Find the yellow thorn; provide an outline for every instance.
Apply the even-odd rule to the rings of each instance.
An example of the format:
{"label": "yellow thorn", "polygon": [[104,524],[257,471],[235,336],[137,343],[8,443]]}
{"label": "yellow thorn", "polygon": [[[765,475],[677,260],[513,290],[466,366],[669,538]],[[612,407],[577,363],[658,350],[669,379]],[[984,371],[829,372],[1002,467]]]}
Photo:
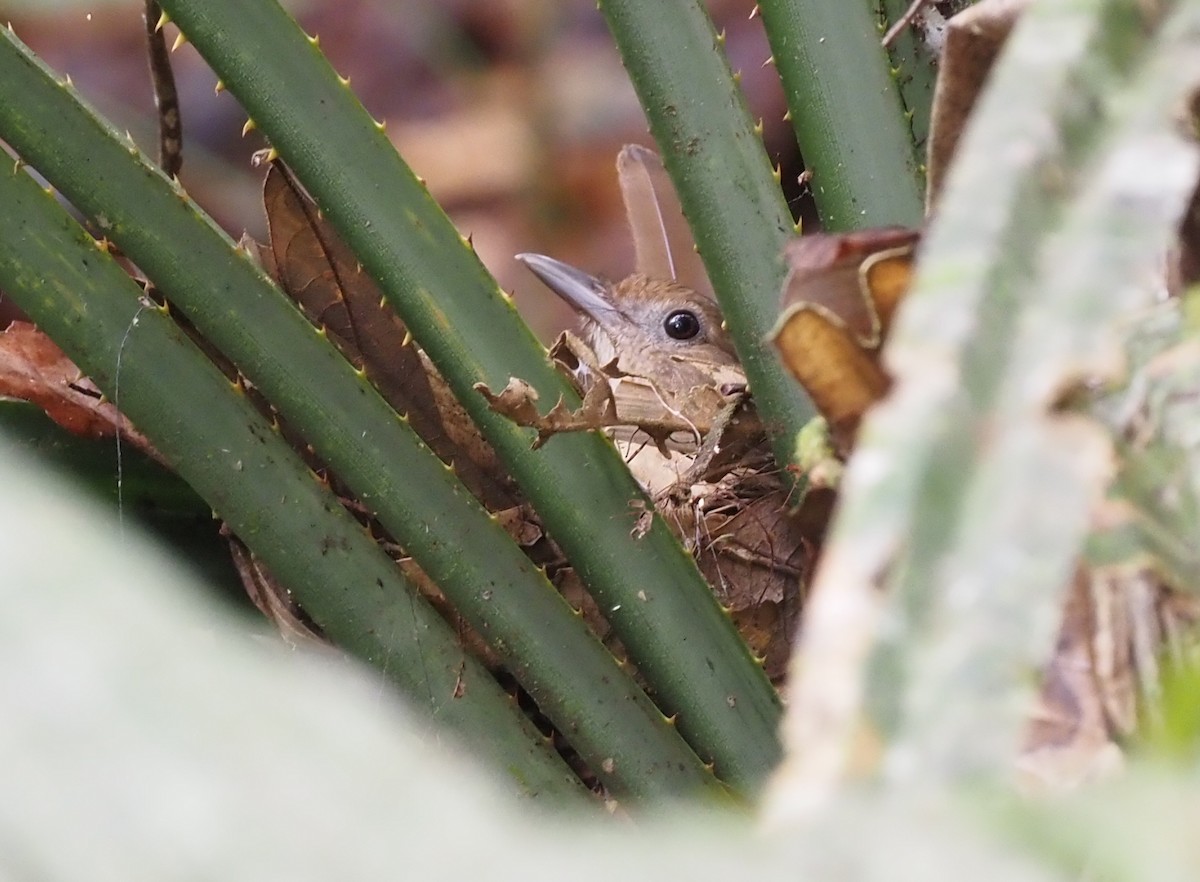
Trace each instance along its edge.
{"label": "yellow thorn", "polygon": [[404,337],[401,344],[402,348],[406,347],[412,343],[413,339],[411,332],[406,329]]}
{"label": "yellow thorn", "polygon": [[765,68],[774,64],[775,62],[773,55],[769,55],[767,59],[762,63],[761,68]]}
{"label": "yellow thorn", "polygon": [[351,83],[351,78],[348,76],[344,76],[338,75],[338,80],[342,86],[349,87]]}
{"label": "yellow thorn", "polygon": [[69,88],[73,88],[73,81],[69,73],[65,73],[64,76],[63,85]]}
{"label": "yellow thorn", "polygon": [[256,123],[252,119],[248,118],[242,129],[241,134],[243,138],[253,131],[257,128]]}
{"label": "yellow thorn", "polygon": [[181,30],[174,41],[170,51],[173,53],[188,42],[186,35]]}
{"label": "yellow thorn", "polygon": [[784,112],[783,121],[787,122],[791,121],[791,115],[790,109]]}
{"label": "yellow thorn", "polygon": [[266,162],[271,163],[277,161],[279,158],[279,153],[274,147],[270,147],[267,151],[266,156]]}
{"label": "yellow thorn", "polygon": [[776,164],[773,168],[773,177],[777,183],[781,181],[781,166]]}
{"label": "yellow thorn", "polygon": [[376,127],[378,131],[382,132],[386,131],[386,120],[375,120],[374,122]]}
{"label": "yellow thorn", "polygon": [[320,44],[320,40],[319,35],[315,34],[311,35],[306,35],[308,42],[314,47],[319,48]]}
{"label": "yellow thorn", "polygon": [[160,32],[166,24],[170,23],[170,18],[167,12],[163,11],[160,15],[155,26],[155,32]]}
{"label": "yellow thorn", "polygon": [[724,28],[717,36],[717,42],[719,46],[724,46],[726,42],[726,32]]}
{"label": "yellow thorn", "polygon": [[226,90],[226,87],[222,80],[218,79],[216,82],[214,89],[214,94],[218,94],[218,95]]}
{"label": "yellow thorn", "polygon": [[759,118],[753,128],[754,132],[761,137],[764,132],[764,123],[762,119],[763,118]]}
{"label": "yellow thorn", "polygon": [[752,20],[760,14],[760,10],[759,5],[755,4],[751,11],[749,16],[749,20]]}
{"label": "yellow thorn", "polygon": [[742,79],[742,75],[741,71],[735,71],[733,74],[733,79],[736,84],[740,85]]}
{"label": "yellow thorn", "polygon": [[367,380],[367,373],[365,368],[353,368],[354,372],[357,377],[362,380]]}

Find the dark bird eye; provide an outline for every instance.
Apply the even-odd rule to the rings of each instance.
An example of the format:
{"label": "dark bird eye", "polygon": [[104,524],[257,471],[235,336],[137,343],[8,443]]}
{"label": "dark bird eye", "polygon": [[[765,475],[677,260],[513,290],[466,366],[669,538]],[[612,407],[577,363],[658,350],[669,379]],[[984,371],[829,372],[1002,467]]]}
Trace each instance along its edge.
{"label": "dark bird eye", "polygon": [[670,313],[665,319],[663,327],[668,336],[676,340],[689,340],[697,336],[701,330],[700,322],[694,313],[688,310],[677,310]]}

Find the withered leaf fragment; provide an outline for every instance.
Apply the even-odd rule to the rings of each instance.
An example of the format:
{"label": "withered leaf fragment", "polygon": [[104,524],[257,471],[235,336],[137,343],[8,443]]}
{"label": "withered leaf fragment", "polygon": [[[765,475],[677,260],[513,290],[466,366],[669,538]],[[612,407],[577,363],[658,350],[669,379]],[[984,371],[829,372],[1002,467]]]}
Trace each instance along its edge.
{"label": "withered leaf fragment", "polygon": [[789,270],[784,283],[782,313],[772,336],[786,366],[806,389],[840,446],[847,446],[864,411],[887,391],[889,382],[880,364],[879,352],[897,306],[907,290],[912,270],[913,255],[920,233],[897,227],[842,234],[812,234],[794,239],[786,247],[784,256]]}
{"label": "withered leaf fragment", "polygon": [[121,438],[161,463],[162,459],[149,442],[109,401],[105,400],[92,381],[83,376],[77,367],[52,340],[30,323],[16,321],[0,334],[0,395],[26,400],[41,407],[52,420],[75,435],[88,438],[111,437],[119,432]]}
{"label": "withered leaf fragment", "polygon": [[673,185],[658,155],[644,146],[630,144],[623,147],[617,158],[618,179],[635,250],[637,272],[651,279],[669,280],[688,288],[701,297],[715,302],[715,295]]}
{"label": "withered leaf fragment", "polygon": [[323,328],[342,354],[366,375],[392,407],[407,416],[413,429],[442,460],[453,463],[460,480],[491,510],[507,508],[517,502],[494,455],[433,366],[408,339],[405,326],[383,300],[381,291],[284,166],[277,162],[270,166],[264,186],[264,202],[270,233],[270,251],[280,286],[295,300],[314,323]]}
{"label": "withered leaf fragment", "polygon": [[969,115],[993,65],[1014,25],[1031,0],[984,0],[952,17],[948,23],[932,107],[930,134],[927,152],[927,183],[926,204],[927,214],[932,212]]}

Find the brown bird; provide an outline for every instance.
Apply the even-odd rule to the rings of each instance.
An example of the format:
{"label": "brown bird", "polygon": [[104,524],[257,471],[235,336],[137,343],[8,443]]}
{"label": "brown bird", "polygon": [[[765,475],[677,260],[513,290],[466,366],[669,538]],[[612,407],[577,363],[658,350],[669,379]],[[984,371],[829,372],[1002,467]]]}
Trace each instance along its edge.
{"label": "brown bird", "polygon": [[[656,153],[630,144],[618,156],[618,174],[635,244],[638,272],[616,283],[608,283],[570,265],[540,254],[516,255],[553,291],[565,300],[581,315],[583,335],[602,365],[612,364],[620,376],[609,380],[620,417],[630,425],[612,432],[634,473],[652,494],[677,482],[690,468],[700,445],[730,401],[730,391],[745,389],[745,377],[722,321],[722,317],[669,178]],[[672,436],[665,452],[659,450],[637,426],[662,421],[669,417],[688,428]]]}
{"label": "brown bird", "polygon": [[[578,312],[600,376],[581,376],[584,384],[608,382],[620,424],[608,430],[638,480],[655,499],[655,506],[691,553],[754,652],[765,658],[768,674],[777,681],[783,675],[799,608],[799,580],[808,565],[812,547],[799,520],[788,515],[787,490],[779,479],[762,426],[745,394],[746,381],[674,190],[659,158],[648,149],[627,145],[617,158],[618,175],[636,250],[636,272],[614,284],[544,255],[517,255],[550,288]],[[654,442],[664,424],[679,428],[660,446]]]}

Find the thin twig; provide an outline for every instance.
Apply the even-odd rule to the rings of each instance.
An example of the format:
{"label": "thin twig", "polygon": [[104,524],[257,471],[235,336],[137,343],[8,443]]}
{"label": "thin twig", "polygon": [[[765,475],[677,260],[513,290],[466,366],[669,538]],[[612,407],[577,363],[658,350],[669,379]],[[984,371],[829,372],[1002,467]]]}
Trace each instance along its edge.
{"label": "thin twig", "polygon": [[888,49],[898,36],[909,26],[924,7],[930,4],[933,0],[914,0],[903,14],[888,30],[882,40],[882,45]]}
{"label": "thin twig", "polygon": [[163,29],[158,26],[162,13],[158,0],[146,0],[144,14],[148,60],[158,116],[159,142],[159,165],[168,177],[176,177],[182,166],[182,127],[179,100]]}

